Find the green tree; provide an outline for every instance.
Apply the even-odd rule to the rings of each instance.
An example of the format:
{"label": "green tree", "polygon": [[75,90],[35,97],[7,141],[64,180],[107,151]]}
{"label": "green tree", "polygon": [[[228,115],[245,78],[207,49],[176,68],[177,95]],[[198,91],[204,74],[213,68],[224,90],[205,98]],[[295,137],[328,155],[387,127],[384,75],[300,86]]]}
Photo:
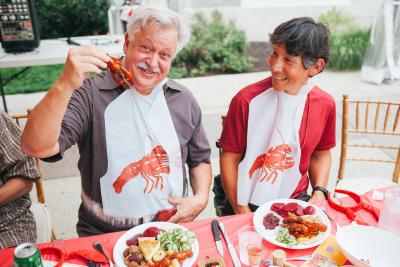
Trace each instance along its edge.
{"label": "green tree", "polygon": [[36,0],[35,5],[37,12],[40,30],[41,39],[57,38],[61,37],[78,36],[104,34],[108,31],[108,24],[107,13],[109,6],[109,0]]}
{"label": "green tree", "polygon": [[246,52],[247,44],[244,32],[236,29],[234,22],[230,21],[226,26],[223,21],[222,15],[218,11],[214,11],[211,16],[211,20],[209,22],[202,13],[197,13],[194,18],[194,23],[192,26],[192,36],[191,40],[178,55],[174,62],[173,67],[169,75],[174,78],[197,76],[220,73],[236,73],[248,71],[254,64],[254,59],[246,56]]}

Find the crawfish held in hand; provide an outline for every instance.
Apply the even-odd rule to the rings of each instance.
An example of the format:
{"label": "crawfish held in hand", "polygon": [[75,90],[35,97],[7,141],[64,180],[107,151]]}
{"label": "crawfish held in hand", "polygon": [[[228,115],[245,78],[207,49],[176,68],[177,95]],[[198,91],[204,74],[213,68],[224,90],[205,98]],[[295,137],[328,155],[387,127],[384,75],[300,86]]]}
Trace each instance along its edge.
{"label": "crawfish held in hand", "polygon": [[114,79],[114,80],[125,88],[129,88],[131,86],[129,85],[133,83],[133,77],[131,73],[123,66],[122,61],[123,60],[113,57],[110,56],[110,60],[107,64]]}

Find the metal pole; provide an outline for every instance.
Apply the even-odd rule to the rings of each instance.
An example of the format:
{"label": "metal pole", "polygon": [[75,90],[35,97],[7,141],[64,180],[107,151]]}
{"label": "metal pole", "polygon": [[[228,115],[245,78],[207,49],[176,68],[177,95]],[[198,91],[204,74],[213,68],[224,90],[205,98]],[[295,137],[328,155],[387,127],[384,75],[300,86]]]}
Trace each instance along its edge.
{"label": "metal pole", "polygon": [[4,110],[7,114],[8,112],[8,110],[5,97],[5,93],[3,84],[1,74],[1,70],[0,73],[0,89],[2,97],[3,104]]}

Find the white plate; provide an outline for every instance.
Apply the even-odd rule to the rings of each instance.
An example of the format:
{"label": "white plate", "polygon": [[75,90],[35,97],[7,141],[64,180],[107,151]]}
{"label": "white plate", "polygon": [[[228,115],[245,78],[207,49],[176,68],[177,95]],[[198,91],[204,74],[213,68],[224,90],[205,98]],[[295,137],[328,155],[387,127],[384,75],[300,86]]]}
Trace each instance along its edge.
{"label": "white plate", "polygon": [[[330,221],[324,212],[316,206],[310,203],[295,199],[275,199],[277,200],[270,201],[262,205],[258,208],[254,214],[253,219],[253,223],[258,233],[265,239],[271,243],[281,247],[293,249],[304,249],[314,247],[320,244],[330,235],[331,227]],[[279,226],[272,230],[268,230],[264,227],[263,223],[263,219],[267,214],[272,212],[270,208],[273,203],[290,203],[295,202],[304,208],[308,206],[311,206],[315,208],[316,212],[313,216],[320,216],[323,222],[323,223],[327,225],[327,231],[320,233],[315,241],[309,244],[300,244],[290,247],[283,243],[277,241],[276,238],[278,232]],[[282,217],[277,214],[278,213],[273,212],[277,217],[281,219],[282,223]]]}
{"label": "white plate", "polygon": [[[339,228],[336,234],[336,239],[345,255],[350,262],[356,266],[363,267],[371,266],[378,267],[399,266],[399,258],[400,236],[376,227],[353,224]],[[369,265],[361,261],[361,259],[369,259]]]}
{"label": "white plate", "polygon": [[[113,254],[114,261],[117,267],[126,267],[123,258],[123,251],[127,248],[126,241],[134,236],[138,234],[142,234],[147,228],[152,227],[158,227],[159,229],[166,230],[176,228],[180,228],[189,231],[188,229],[184,227],[177,224],[166,222],[149,222],[151,223],[146,223],[135,227],[129,230],[122,235],[117,241],[114,247]],[[193,256],[185,260],[182,267],[188,267],[192,266],[195,262],[198,256],[199,252],[199,245],[196,237],[194,244],[193,242],[192,247]]]}

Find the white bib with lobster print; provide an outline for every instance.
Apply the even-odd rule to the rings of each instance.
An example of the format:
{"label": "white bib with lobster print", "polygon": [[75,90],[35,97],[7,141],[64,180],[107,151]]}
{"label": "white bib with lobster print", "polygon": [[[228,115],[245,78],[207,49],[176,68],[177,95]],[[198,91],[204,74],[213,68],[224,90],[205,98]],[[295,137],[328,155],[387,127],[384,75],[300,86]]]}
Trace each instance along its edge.
{"label": "white bib with lobster print", "polygon": [[106,174],[100,179],[103,210],[106,218],[110,216],[130,224],[130,220],[155,215],[159,210],[173,208],[168,201],[168,196],[182,197],[183,189],[183,175],[180,145],[166,101],[162,87],[165,81],[155,88],[149,96],[142,96],[133,89],[126,90],[105,109],[105,124],[108,166]]}
{"label": "white bib with lobster print", "polygon": [[249,111],[247,137],[247,145],[245,157],[239,164],[237,194],[239,205],[246,205],[249,203],[259,206],[268,201],[279,198],[289,198],[296,188],[301,178],[299,167],[301,153],[299,137],[299,132],[308,92],[312,89],[311,81],[301,89],[297,95],[292,95],[278,91],[273,88],[268,89],[251,100],[249,107]]}

